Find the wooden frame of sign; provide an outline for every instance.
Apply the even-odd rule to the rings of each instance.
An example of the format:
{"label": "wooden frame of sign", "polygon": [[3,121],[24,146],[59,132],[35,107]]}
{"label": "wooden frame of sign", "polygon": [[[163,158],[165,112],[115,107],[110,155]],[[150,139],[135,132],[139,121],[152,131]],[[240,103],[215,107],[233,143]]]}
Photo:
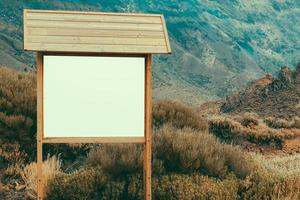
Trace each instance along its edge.
{"label": "wooden frame of sign", "polygon": [[[152,14],[105,13],[95,12],[61,11],[35,10],[24,10],[24,50],[37,52],[37,182],[37,194],[38,200],[43,200],[43,144],[48,143],[134,143],[144,144],[144,182],[145,200],[151,200],[151,161],[152,123],[151,119],[152,111],[152,68],[152,54],[157,53],[171,53],[171,50],[164,18],[162,15]],[[145,57],[145,63],[144,122],[144,137],[74,137],[44,138],[44,83],[43,79],[44,75],[44,63],[43,59],[44,55],[57,55],[64,56],[68,55],[81,56],[133,57]]]}

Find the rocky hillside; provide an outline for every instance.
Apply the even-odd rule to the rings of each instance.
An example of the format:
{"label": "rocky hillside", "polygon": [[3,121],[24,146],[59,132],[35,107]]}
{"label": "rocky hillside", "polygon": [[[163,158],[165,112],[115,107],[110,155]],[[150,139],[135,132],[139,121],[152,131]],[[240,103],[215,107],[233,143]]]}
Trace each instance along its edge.
{"label": "rocky hillside", "polygon": [[283,67],[277,77],[275,78],[270,74],[258,80],[253,82],[244,90],[238,93],[227,98],[225,103],[221,107],[221,111],[225,113],[231,113],[254,112],[258,114],[263,117],[270,117],[268,116],[283,118],[290,118],[296,116],[300,116],[300,62],[296,68],[297,69],[293,71],[287,67]]}
{"label": "rocky hillside", "polygon": [[93,0],[59,0],[53,1],[31,0],[24,1],[10,0],[0,0],[0,64],[21,70],[35,68],[33,53],[27,53],[22,50],[22,12],[24,8],[45,9],[98,11],[131,12],[161,13],[165,16],[171,40],[172,55],[155,56],[154,65],[154,97],[159,98],[167,98],[180,100],[190,104],[198,104],[206,99],[216,99],[226,96],[243,87],[249,82],[256,79],[266,73],[274,73],[279,70],[278,66],[295,66],[300,56],[299,42],[300,29],[299,25],[300,17],[300,1],[294,0],[283,1],[279,0],[200,0],[174,0],[170,1],[152,0],[148,1],[132,0],[117,0],[113,1]]}

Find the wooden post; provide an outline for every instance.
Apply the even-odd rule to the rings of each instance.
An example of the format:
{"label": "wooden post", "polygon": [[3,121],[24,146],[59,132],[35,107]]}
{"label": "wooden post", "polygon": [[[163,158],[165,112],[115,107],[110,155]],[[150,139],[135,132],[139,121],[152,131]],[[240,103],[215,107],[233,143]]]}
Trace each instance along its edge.
{"label": "wooden post", "polygon": [[37,55],[37,194],[38,200],[42,200],[43,198],[43,177],[42,173],[43,157],[43,152],[42,148],[43,144],[42,145],[43,133],[43,56],[41,52],[38,52]]}
{"label": "wooden post", "polygon": [[152,59],[151,54],[147,54],[145,62],[145,66],[146,70],[145,71],[145,134],[144,155],[144,188],[145,200],[151,200],[152,196],[151,195],[151,160],[152,160],[151,156],[152,140],[151,136],[152,134],[152,79],[152,69],[151,71]]}
{"label": "wooden post", "polygon": [[[151,167],[152,155],[152,136],[151,138],[152,132],[152,55],[147,53],[145,60],[145,123],[144,138],[145,136],[144,145],[144,186],[145,200],[151,200],[152,197],[151,192],[151,176],[152,172]],[[43,152],[43,103],[43,55],[40,51],[37,54],[37,194],[38,200],[43,200],[44,191],[43,190]],[[137,143],[142,142],[138,137],[137,140],[133,140],[131,141]],[[93,141],[95,143],[103,143],[102,139]],[[54,143],[60,143],[60,141],[54,140]],[[118,142],[124,142],[122,139]],[[79,142],[78,140],[73,142]],[[90,140],[85,142],[91,142]],[[108,142],[112,142],[109,139]]]}

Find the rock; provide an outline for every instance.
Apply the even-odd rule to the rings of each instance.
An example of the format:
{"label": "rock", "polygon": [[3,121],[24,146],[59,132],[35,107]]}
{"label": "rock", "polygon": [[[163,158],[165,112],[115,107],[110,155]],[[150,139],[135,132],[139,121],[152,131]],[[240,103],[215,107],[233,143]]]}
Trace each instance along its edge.
{"label": "rock", "polygon": [[300,61],[299,61],[296,68],[296,74],[300,74]]}
{"label": "rock", "polygon": [[286,66],[285,66],[283,67],[282,67],[278,76],[278,79],[285,84],[290,84],[292,81],[292,75],[293,73],[291,69]]}

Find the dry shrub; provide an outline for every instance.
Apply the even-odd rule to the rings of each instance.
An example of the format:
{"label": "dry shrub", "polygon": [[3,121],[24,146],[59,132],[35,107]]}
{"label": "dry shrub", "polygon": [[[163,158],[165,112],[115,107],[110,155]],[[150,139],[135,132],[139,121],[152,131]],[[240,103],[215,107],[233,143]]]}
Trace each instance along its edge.
{"label": "dry shrub", "polygon": [[214,176],[224,176],[226,172],[225,159],[222,154],[222,145],[215,140],[211,135],[207,134],[199,133],[191,128],[177,129],[169,125],[165,125],[155,133],[154,138],[154,157],[162,161],[165,169],[168,172],[177,172],[184,173],[196,171],[204,171],[208,174]]}
{"label": "dry shrub", "polygon": [[178,128],[190,127],[195,129],[198,130],[203,130],[201,131],[207,130],[207,123],[195,110],[184,105],[180,103],[171,101],[159,101],[153,104],[153,125],[158,128],[159,127],[163,126],[164,124],[169,123]]}
{"label": "dry shrub", "polygon": [[296,128],[300,129],[300,117],[296,116],[298,117],[294,117],[293,121],[291,125],[292,128]]}
{"label": "dry shrub", "polygon": [[280,178],[275,175],[265,171],[257,171],[247,178],[240,187],[240,193],[242,199],[265,200],[284,200],[282,199],[291,200],[296,200],[300,199],[300,177],[292,177]]}
{"label": "dry shrub", "polygon": [[299,200],[300,198],[300,177],[298,176],[299,177],[294,177],[282,178],[278,180],[275,184],[274,190],[273,191],[271,195],[271,199],[280,200]]}
{"label": "dry shrub", "polygon": [[246,140],[257,144],[264,145],[268,145],[273,146],[277,148],[282,148],[283,144],[286,139],[290,139],[295,137],[295,131],[288,129],[274,129],[269,127],[264,124],[259,124],[255,126],[249,127],[245,127],[239,122],[227,117],[217,116],[213,116],[209,121],[209,131],[214,134],[218,137],[227,142],[233,142],[231,141],[237,142]]}
{"label": "dry shrub", "polygon": [[[125,190],[126,198],[123,199],[138,200],[139,200],[144,198],[144,192],[143,187],[140,186],[144,184],[143,176],[140,174],[135,174],[137,175],[129,176],[128,178],[128,182],[127,180],[128,186],[128,187],[126,191]],[[154,194],[156,193],[155,188],[156,188],[154,184],[154,180],[157,178],[153,176],[152,179],[152,194]]]}
{"label": "dry shrub", "polygon": [[106,178],[101,169],[97,167],[93,168],[84,168],[74,173],[70,174],[66,174],[62,173],[56,176],[51,182],[49,186],[49,193],[47,199],[48,200],[81,200],[100,199],[103,190],[106,183],[107,183]]}
{"label": "dry shrub", "polygon": [[27,156],[25,153],[20,150],[20,145],[17,143],[5,143],[0,145],[0,168],[8,166],[20,165],[21,167],[25,162],[25,160]]}
{"label": "dry shrub", "polygon": [[258,162],[249,155],[249,153],[244,152],[239,146],[225,145],[223,145],[223,153],[225,157],[225,164],[230,172],[233,172],[236,176],[240,178],[244,178],[251,174],[255,169],[259,168],[259,162]]}
{"label": "dry shrub", "polygon": [[[200,199],[231,200],[238,199],[267,200],[279,199],[294,200],[299,199],[300,177],[291,177],[284,179],[276,177],[271,174],[264,171],[256,171],[250,175],[244,180],[237,179],[233,174],[229,174],[221,180],[202,175],[198,173],[186,174],[171,174],[152,177],[152,189],[153,199],[160,200],[189,200]],[[132,175],[123,180],[107,180],[102,174],[100,169],[83,169],[76,173],[67,175],[65,174],[57,176],[51,184],[51,188],[48,200],[61,200],[78,199],[83,200],[87,199],[112,200],[124,199],[137,200],[143,199],[143,175]]]}
{"label": "dry shrub", "polygon": [[253,161],[247,153],[242,152],[242,150],[236,147],[232,147],[231,145],[226,145],[219,143],[217,139],[212,135],[194,130],[190,128],[178,129],[175,128],[170,125],[165,125],[156,132],[154,136],[154,158],[161,161],[166,172],[175,172],[182,173],[201,172],[210,176],[222,178],[232,170],[238,177],[244,177],[250,174],[255,166]]}
{"label": "dry shrub", "polygon": [[20,175],[21,177],[21,175],[23,171],[23,166],[21,164],[17,163],[16,163],[12,165],[10,165],[5,169],[4,174],[6,176],[12,178],[18,178]]}
{"label": "dry shrub", "polygon": [[284,119],[279,119],[276,121],[276,125],[278,125],[274,128],[290,128],[290,124],[288,120]]}
{"label": "dry shrub", "polygon": [[259,116],[255,113],[249,113],[247,112],[243,114],[242,122],[240,123],[244,126],[249,127],[257,126],[259,123]]}
{"label": "dry shrub", "polygon": [[264,123],[265,122],[267,126],[272,127],[274,127],[276,119],[273,117],[268,117],[264,119]]}
{"label": "dry shrub", "polygon": [[7,143],[19,143],[22,149],[26,151],[29,154],[34,155],[36,142],[35,144],[34,140],[36,131],[36,76],[32,73],[22,73],[11,69],[0,67],[0,144]]}
{"label": "dry shrub", "polygon": [[292,177],[300,177],[300,154],[285,156],[278,156],[270,158],[266,158],[263,156],[259,154],[253,154],[253,158],[259,163],[264,170],[269,172],[281,178]]}
{"label": "dry shrub", "polygon": [[[219,143],[215,137],[205,132],[197,131],[191,128],[186,128],[178,129],[169,124],[168,124],[156,130],[153,139],[153,173],[159,175],[172,172],[186,173],[201,172],[210,176],[223,177],[231,171],[239,177],[244,177],[251,173],[254,167],[254,163],[250,156],[237,147],[232,146]],[[86,162],[88,166],[100,166],[103,170],[111,176],[121,178],[131,174],[140,173],[142,170],[142,166],[143,155],[142,146],[131,144],[123,144],[121,145],[103,145],[90,151],[87,158]]]}
{"label": "dry shrub", "polygon": [[143,150],[141,145],[133,144],[119,144],[117,145],[103,145],[97,148],[91,150],[89,153],[86,161],[88,165],[95,166],[100,166],[106,172],[113,176],[123,176],[132,173],[137,173],[142,171],[143,155]]}
{"label": "dry shrub", "polygon": [[[143,176],[138,174],[127,176],[125,180],[108,180],[101,174],[101,170],[88,168],[89,169],[83,169],[76,173],[67,175],[65,174],[57,176],[50,185],[51,191],[47,199],[50,200],[63,200],[76,199],[84,200],[88,199],[111,200],[127,199],[134,200],[139,200],[144,198],[143,185]],[[177,174],[172,174],[152,177],[152,189],[153,199],[160,200],[186,200],[203,199],[230,200],[237,199],[239,184],[239,180],[233,175],[228,175],[224,180],[220,180],[201,175],[197,173],[194,173],[189,175]]]}
{"label": "dry shrub", "polygon": [[273,118],[274,117],[269,117],[264,120],[264,121],[269,127],[277,129],[285,128],[287,129],[291,127],[291,125],[289,121],[285,119]]}
{"label": "dry shrub", "polygon": [[201,174],[183,175],[178,174],[176,175],[172,175],[164,176],[160,178],[153,180],[153,193],[154,199],[159,200],[188,200],[203,199],[226,200],[231,200],[238,199],[238,183],[237,179],[233,176],[228,177],[222,181],[214,179],[208,178],[210,177],[199,175]]}
{"label": "dry shrub", "polygon": [[[46,159],[43,163],[43,188],[44,196],[48,196],[46,195],[49,194],[49,185],[52,180],[58,175],[62,173],[61,170],[61,162],[59,158],[60,157],[52,156],[53,157],[48,156],[47,161]],[[27,196],[32,199],[36,199],[37,197],[37,164],[34,162],[26,166],[21,174],[22,178],[26,185]]]}
{"label": "dry shrub", "polygon": [[263,155],[253,154],[253,158],[260,164],[260,168],[249,176],[242,182],[240,194],[243,199],[266,200],[296,200],[300,199],[300,155],[296,154],[291,156],[266,158]]}
{"label": "dry shrub", "polygon": [[101,198],[100,196],[99,200],[116,200],[123,199],[127,199],[129,198],[125,198],[126,194],[124,194],[126,189],[125,190],[126,182],[124,181],[117,181],[109,180],[106,184],[104,188],[103,192],[101,192]]}
{"label": "dry shrub", "polygon": [[[21,151],[20,150],[20,146],[18,143],[14,143],[8,144],[9,143],[5,143],[0,146],[0,172],[4,172],[2,178],[5,179],[20,179],[21,177],[21,173],[22,173],[27,155]],[[1,184],[1,179],[0,181],[0,186]]]}

